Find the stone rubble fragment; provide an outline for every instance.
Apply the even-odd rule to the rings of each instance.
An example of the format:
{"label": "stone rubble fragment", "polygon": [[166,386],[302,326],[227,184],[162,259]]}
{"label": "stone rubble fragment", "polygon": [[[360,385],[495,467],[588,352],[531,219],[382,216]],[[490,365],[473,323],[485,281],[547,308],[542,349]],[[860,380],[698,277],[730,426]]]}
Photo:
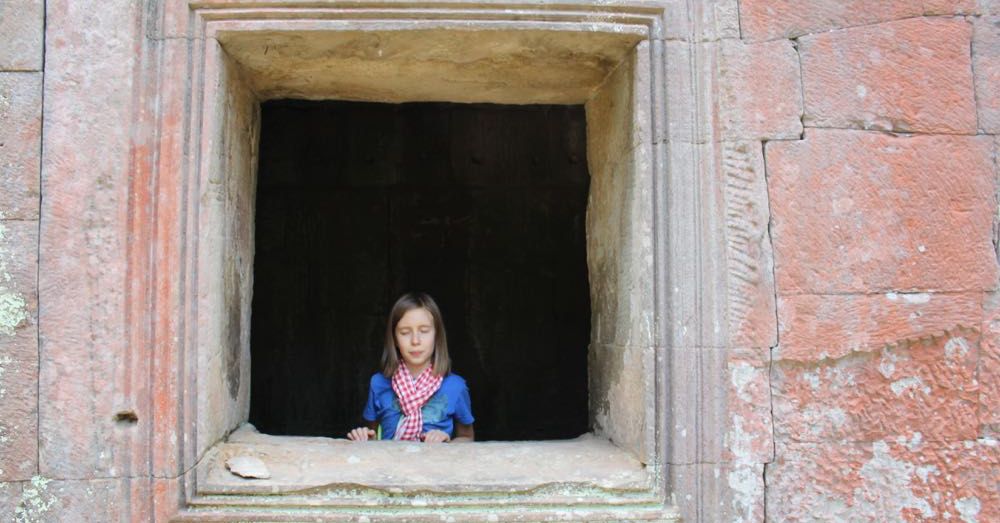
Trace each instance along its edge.
{"label": "stone rubble fragment", "polygon": [[255,479],[270,479],[271,473],[263,461],[255,457],[242,455],[229,458],[226,462],[226,468],[233,474],[244,478]]}

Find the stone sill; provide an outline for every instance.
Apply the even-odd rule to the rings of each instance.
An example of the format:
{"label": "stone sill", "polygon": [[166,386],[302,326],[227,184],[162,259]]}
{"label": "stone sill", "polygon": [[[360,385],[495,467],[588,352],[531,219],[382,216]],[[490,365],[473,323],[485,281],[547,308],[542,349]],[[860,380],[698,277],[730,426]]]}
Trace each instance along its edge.
{"label": "stone sill", "polygon": [[[652,484],[645,465],[607,440],[588,434],[572,440],[513,442],[485,442],[433,445],[388,441],[357,443],[342,439],[318,437],[272,436],[258,433],[249,425],[245,425],[213,448],[198,467],[198,494],[267,494],[300,495],[309,491],[347,488],[397,494],[478,494],[527,492],[553,487],[624,493],[648,492]],[[246,479],[231,473],[225,466],[229,458],[242,455],[260,458],[272,474],[270,479]]]}
{"label": "stone sill", "polygon": [[[605,439],[589,434],[570,440],[514,442],[485,442],[433,445],[387,441],[361,443],[322,437],[273,436],[257,433],[251,425],[245,425],[213,448],[197,468],[197,492],[174,521],[303,521],[551,521],[676,521],[676,509],[663,506],[663,499],[653,489],[654,480],[643,463]],[[245,479],[228,472],[226,461],[233,456],[253,456],[263,461],[272,476],[268,479]]]}

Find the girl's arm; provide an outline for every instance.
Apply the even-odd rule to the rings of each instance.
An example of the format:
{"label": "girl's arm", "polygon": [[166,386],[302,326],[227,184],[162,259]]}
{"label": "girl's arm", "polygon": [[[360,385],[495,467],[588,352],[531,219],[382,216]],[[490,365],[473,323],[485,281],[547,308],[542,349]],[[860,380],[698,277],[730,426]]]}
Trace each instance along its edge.
{"label": "girl's arm", "polygon": [[472,424],[466,425],[456,421],[454,431],[455,437],[451,439],[451,442],[470,442],[474,441],[474,429]]}

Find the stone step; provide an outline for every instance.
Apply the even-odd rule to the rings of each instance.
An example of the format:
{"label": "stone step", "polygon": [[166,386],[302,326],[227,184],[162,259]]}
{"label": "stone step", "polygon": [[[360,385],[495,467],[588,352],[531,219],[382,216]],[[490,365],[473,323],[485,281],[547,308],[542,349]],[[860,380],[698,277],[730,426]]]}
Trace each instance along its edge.
{"label": "stone step", "polygon": [[660,522],[680,522],[679,514],[658,504],[551,506],[501,505],[473,507],[427,507],[383,506],[361,507],[303,506],[273,506],[222,504],[206,499],[197,499],[171,521],[181,523],[246,521],[251,522],[300,522],[304,521],[325,522],[352,521],[357,522],[508,522],[554,521],[619,522],[637,521]]}

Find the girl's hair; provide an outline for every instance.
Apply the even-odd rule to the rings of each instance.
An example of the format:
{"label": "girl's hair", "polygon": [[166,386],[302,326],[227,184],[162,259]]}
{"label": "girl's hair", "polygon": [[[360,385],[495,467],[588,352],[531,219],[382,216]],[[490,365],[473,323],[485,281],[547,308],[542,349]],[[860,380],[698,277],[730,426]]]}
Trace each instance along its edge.
{"label": "girl's hair", "polygon": [[433,319],[435,334],[434,354],[432,362],[435,375],[444,376],[450,372],[450,359],[448,351],[446,333],[441,313],[433,298],[423,292],[410,292],[401,296],[391,308],[388,319],[381,362],[382,374],[389,379],[394,375],[400,364],[400,358],[395,339],[395,329],[398,323],[407,312],[414,309],[422,308],[428,311]]}

